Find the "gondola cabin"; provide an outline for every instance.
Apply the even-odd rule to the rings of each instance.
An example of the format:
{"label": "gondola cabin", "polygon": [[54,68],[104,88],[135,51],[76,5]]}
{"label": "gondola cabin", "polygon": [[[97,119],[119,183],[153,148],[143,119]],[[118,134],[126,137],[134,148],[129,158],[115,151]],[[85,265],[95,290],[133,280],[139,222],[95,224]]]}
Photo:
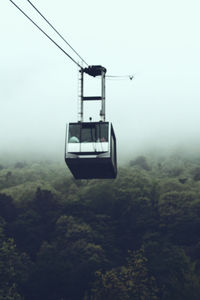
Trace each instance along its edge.
{"label": "gondola cabin", "polygon": [[65,158],[66,163],[76,180],[77,179],[91,179],[96,178],[100,179],[107,178],[116,178],[117,172],[116,142],[114,131],[111,123],[107,122],[99,121],[101,122],[87,122],[69,123],[67,126],[66,135]]}
{"label": "gondola cabin", "polygon": [[[78,112],[80,119],[77,123],[68,123],[66,131],[65,156],[65,161],[75,179],[99,179],[116,178],[117,174],[117,164],[116,139],[113,127],[111,123],[105,120],[105,79],[106,69],[99,65],[94,65],[80,70],[80,87],[79,104],[80,110]],[[90,116],[90,122],[85,122],[83,115],[84,101],[101,101],[100,121],[91,121],[92,119]],[[84,96],[84,74],[95,77],[101,76],[101,95],[89,96]]]}

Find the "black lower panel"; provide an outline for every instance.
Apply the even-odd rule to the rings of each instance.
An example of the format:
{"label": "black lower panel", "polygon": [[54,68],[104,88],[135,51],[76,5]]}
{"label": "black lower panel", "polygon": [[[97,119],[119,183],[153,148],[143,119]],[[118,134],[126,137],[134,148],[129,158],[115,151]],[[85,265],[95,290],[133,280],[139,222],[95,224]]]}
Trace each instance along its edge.
{"label": "black lower panel", "polygon": [[116,178],[117,172],[116,166],[113,165],[111,158],[66,158],[66,163],[76,180],[77,179],[103,179]]}

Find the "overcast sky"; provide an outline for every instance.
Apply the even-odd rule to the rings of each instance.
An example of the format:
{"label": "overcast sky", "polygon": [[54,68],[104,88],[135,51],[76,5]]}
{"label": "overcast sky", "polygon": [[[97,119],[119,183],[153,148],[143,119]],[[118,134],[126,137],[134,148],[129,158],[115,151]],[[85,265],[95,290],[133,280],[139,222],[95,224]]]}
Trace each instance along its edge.
{"label": "overcast sky", "polygon": [[[141,146],[151,145],[189,143],[194,140],[198,142],[200,135],[200,87],[199,82],[200,76],[200,40],[199,36],[200,22],[200,0],[100,0],[70,0],[31,0],[36,6],[86,61],[90,65],[100,64],[107,68],[107,75],[122,75],[135,74],[134,80],[106,80],[106,117],[114,126],[120,151],[127,149],[132,150]],[[62,154],[64,145],[65,124],[72,121],[77,121],[78,73],[77,66],[32,25],[13,5],[9,0],[1,0],[0,9],[1,52],[0,59],[1,68],[0,77],[0,150],[12,149],[14,151],[39,149],[43,152],[57,151]],[[36,14],[26,0],[14,0],[22,8],[76,60],[80,61],[71,51]]]}

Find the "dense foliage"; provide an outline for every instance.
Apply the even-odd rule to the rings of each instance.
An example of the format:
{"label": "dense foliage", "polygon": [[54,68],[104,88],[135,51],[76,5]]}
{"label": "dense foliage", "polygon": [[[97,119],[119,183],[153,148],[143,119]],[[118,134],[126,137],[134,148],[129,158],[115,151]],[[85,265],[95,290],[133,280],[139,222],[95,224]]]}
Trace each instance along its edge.
{"label": "dense foliage", "polygon": [[196,300],[200,299],[200,157],[189,157],[178,154],[159,157],[148,157],[140,156],[132,160],[127,166],[119,169],[117,180],[105,180],[75,181],[69,173],[65,165],[49,161],[8,163],[2,160],[0,165],[0,299],[11,300],[44,300],[114,300],[122,299],[141,300]]}

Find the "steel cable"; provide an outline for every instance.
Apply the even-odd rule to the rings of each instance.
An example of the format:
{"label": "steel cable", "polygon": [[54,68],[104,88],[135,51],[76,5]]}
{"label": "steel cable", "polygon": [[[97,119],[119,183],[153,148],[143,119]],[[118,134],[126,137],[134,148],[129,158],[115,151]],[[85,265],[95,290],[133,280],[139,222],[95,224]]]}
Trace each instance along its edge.
{"label": "steel cable", "polygon": [[29,21],[33,23],[45,36],[52,42],[66,55],[81,69],[82,69],[82,66],[69,55],[66,51],[51,38],[44,30],[40,27],[25,13],[13,0],[8,0],[26,17],[26,18],[30,20]]}
{"label": "steel cable", "polygon": [[37,12],[48,24],[58,35],[74,52],[88,67],[89,65],[87,63],[79,54],[66,40],[56,29],[44,16],[35,6],[30,0],[27,0],[28,2]]}

